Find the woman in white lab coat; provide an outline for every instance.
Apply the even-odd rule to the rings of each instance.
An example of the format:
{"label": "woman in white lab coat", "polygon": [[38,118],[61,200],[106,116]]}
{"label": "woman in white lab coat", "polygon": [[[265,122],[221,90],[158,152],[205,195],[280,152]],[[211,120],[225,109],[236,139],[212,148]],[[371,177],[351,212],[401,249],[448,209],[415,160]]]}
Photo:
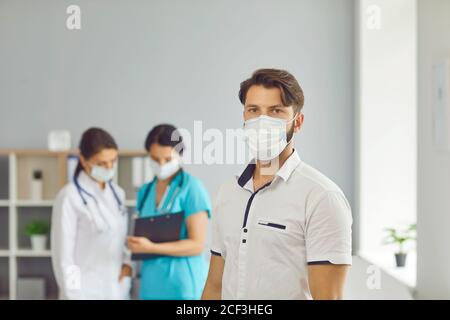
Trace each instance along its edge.
{"label": "woman in white lab coat", "polygon": [[73,180],[60,191],[53,206],[51,239],[52,247],[52,264],[60,292],[60,299],[127,299],[130,290],[131,270],[128,253],[125,246],[127,232],[128,216],[124,202],[124,191],[112,181],[118,156],[118,148],[113,138],[104,130],[97,128],[92,128],[84,132],[79,146],[80,158]]}

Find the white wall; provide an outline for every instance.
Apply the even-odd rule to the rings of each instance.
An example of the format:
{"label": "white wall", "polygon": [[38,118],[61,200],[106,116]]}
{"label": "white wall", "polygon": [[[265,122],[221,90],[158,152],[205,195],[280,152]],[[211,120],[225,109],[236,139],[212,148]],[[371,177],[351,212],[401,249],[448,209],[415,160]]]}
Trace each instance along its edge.
{"label": "white wall", "polygon": [[[204,120],[203,128],[234,128],[242,126],[242,108],[237,98],[239,83],[258,67],[279,67],[288,69],[299,78],[306,95],[306,120],[303,132],[297,141],[302,157],[335,180],[343,189],[352,202],[353,194],[353,0],[347,0],[214,0],[95,1],[81,0],[41,1],[1,0],[0,5],[0,148],[31,148],[46,147],[47,131],[64,127],[72,132],[74,148],[82,131],[92,125],[102,126],[115,135],[121,148],[142,148],[145,136],[152,126],[163,121],[191,129],[195,120]],[[237,170],[232,166],[196,166],[190,169],[206,183],[213,195],[221,182]],[[79,4],[82,12],[82,31],[68,31],[65,27],[66,7],[71,4]]]}
{"label": "white wall", "polygon": [[417,114],[416,81],[417,77],[416,56],[416,5],[414,0],[361,0],[359,10],[359,37],[358,41],[359,57],[359,94],[357,106],[357,124],[358,128],[357,161],[359,165],[358,183],[358,198],[360,214],[360,251],[369,255],[373,252],[387,254],[387,258],[392,258],[394,249],[382,247],[382,241],[385,235],[383,228],[404,226],[416,222],[416,181],[417,171],[416,122]]}
{"label": "white wall", "polygon": [[432,67],[434,63],[450,56],[450,0],[420,0],[418,8],[419,36],[419,82],[418,147],[419,152],[418,163],[418,277],[417,281],[418,298],[425,299],[450,299],[450,194],[450,152],[439,151],[434,147],[432,135],[432,87]]}
{"label": "white wall", "polygon": [[[372,264],[361,258],[356,255],[353,259],[352,266],[349,270],[347,277],[344,293],[344,300],[411,300],[413,297],[409,288],[396,279],[389,275],[381,269],[374,269]],[[380,278],[375,279],[370,278],[375,276]]]}

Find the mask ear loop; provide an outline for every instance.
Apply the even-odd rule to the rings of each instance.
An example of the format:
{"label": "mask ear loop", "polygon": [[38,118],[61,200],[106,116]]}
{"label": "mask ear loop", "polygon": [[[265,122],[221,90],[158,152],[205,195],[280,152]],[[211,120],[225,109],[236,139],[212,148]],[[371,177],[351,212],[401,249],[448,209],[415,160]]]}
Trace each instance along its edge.
{"label": "mask ear loop", "polygon": [[[299,112],[295,114],[293,118],[294,119],[292,119],[287,122],[291,122],[293,121],[295,122],[296,118],[302,113],[300,112]],[[287,140],[287,144],[289,144],[293,141],[294,137],[294,131],[291,138],[288,142]],[[294,123],[294,128],[295,126],[295,125]]]}

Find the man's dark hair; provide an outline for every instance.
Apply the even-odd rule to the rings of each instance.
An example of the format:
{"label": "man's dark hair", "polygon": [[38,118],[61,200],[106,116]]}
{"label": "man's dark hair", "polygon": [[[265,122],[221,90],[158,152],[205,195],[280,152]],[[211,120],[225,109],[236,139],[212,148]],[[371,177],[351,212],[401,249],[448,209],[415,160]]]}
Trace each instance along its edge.
{"label": "man's dark hair", "polygon": [[274,69],[260,69],[255,71],[250,78],[240,84],[239,99],[244,106],[245,104],[247,93],[251,86],[258,85],[268,88],[278,88],[281,92],[281,99],[284,106],[293,106],[295,112],[300,112],[304,105],[304,96],[303,91],[296,79],[292,74],[284,70]]}

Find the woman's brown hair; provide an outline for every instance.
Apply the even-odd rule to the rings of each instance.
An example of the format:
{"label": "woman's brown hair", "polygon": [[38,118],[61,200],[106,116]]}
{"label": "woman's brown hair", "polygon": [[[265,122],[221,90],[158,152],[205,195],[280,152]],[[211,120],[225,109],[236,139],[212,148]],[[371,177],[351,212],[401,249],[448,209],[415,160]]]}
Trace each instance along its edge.
{"label": "woman's brown hair", "polygon": [[[90,128],[83,133],[79,145],[79,149],[80,155],[87,159],[100,152],[104,149],[119,149],[113,137],[109,133],[102,129],[93,127],[94,128]],[[83,169],[80,161],[79,161],[75,171],[74,178],[76,179],[80,173]]]}

